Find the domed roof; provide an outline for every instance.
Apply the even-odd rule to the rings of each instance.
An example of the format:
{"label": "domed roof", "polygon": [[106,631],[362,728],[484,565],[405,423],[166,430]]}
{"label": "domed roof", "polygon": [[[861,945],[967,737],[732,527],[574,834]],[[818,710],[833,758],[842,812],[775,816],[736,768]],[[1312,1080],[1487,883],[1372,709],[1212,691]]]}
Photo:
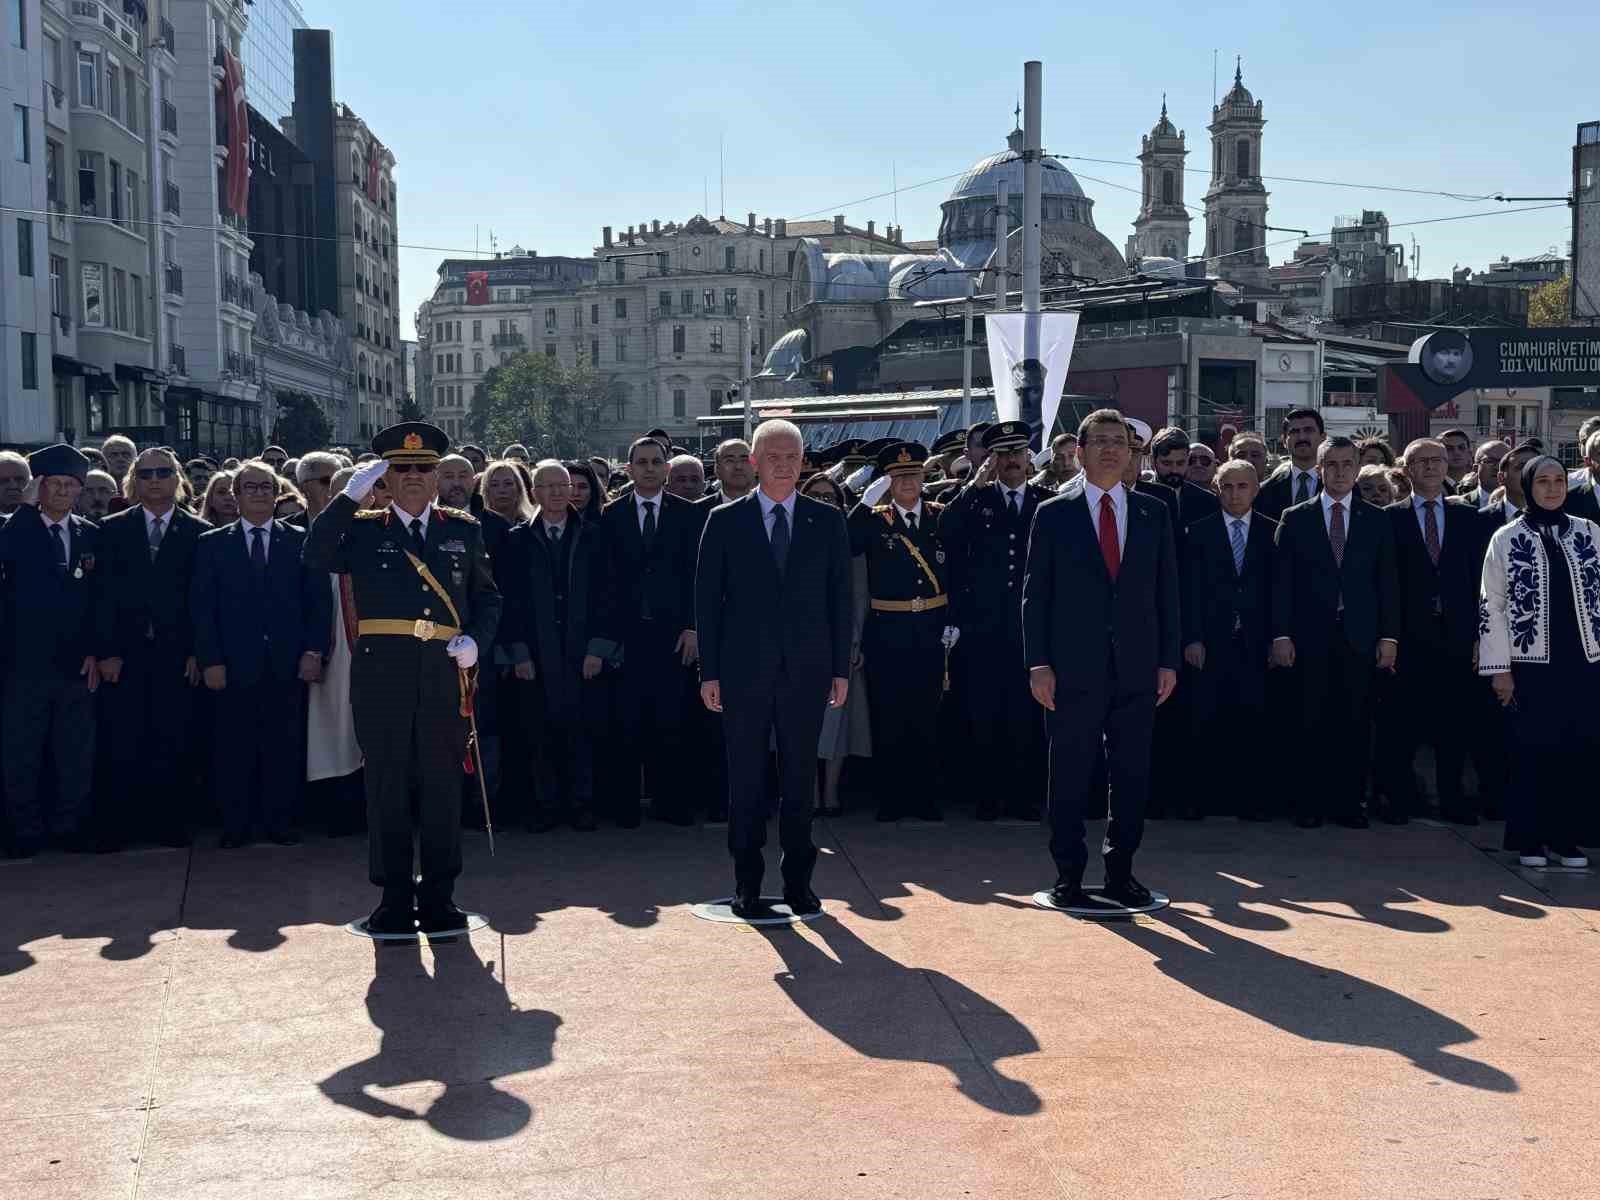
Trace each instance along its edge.
{"label": "domed roof", "polygon": [[[998,182],[1003,178],[1007,183],[1010,196],[1021,197],[1023,188],[1023,163],[1021,157],[1021,134],[1014,131],[1008,150],[978,161],[956,181],[947,202],[979,197],[993,200]],[[1041,160],[1041,194],[1082,198],[1086,195],[1072,173],[1057,159],[1047,156]]]}
{"label": "domed roof", "polygon": [[1242,58],[1236,64],[1236,72],[1234,84],[1221,100],[1218,107],[1226,108],[1232,106],[1253,107],[1256,102],[1252,94],[1242,83]]}
{"label": "domed roof", "polygon": [[1178,131],[1168,117],[1166,97],[1164,93],[1160,118],[1149,135],[1153,138],[1167,137],[1169,138],[1178,136]]}

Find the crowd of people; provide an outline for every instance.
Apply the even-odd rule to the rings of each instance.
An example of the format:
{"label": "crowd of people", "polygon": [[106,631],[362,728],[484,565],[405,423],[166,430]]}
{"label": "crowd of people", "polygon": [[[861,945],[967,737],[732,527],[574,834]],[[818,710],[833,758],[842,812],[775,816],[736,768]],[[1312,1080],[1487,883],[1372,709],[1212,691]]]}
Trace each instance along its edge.
{"label": "crowd of people", "polygon": [[[1028,548],[1042,507],[1058,495],[1087,495],[1123,537],[1084,525],[1081,549],[1132,588],[1126,522],[1166,512],[1181,662],[1162,651],[1147,781],[1130,780],[1116,755],[1117,714],[1097,714],[1087,813],[1105,816],[1108,795],[1148,787],[1145,817],[1289,819],[1299,826],[1506,819],[1506,846],[1525,865],[1583,866],[1600,826],[1584,795],[1575,750],[1594,739],[1579,698],[1600,678],[1600,418],[1580,431],[1586,464],[1571,474],[1534,439],[1480,443],[1455,430],[1403,446],[1326,435],[1320,414],[1290,411],[1274,451],[1262,433],[1239,432],[1220,451],[1179,430],[1126,421],[1127,464],[1119,489],[1086,483],[1079,456],[1116,439],[1103,422],[1055,437],[1041,455],[1013,422],[981,423],[923,446],[894,439],[804,448],[797,491],[844,516],[850,560],[848,687],[825,714],[814,755],[765,765],[773,801],[803,788],[806,815],[870,806],[879,820],[937,820],[957,808],[984,819],[1040,820],[1062,736],[1045,718],[1069,699],[1029,661],[1027,596],[1040,594]],[[349,573],[306,549],[315,523],[376,453],[333,448],[292,456],[274,445],[249,460],[190,458],[114,435],[101,446],[0,453],[0,566],[6,610],[0,740],[4,852],[117,850],[138,842],[186,846],[197,828],[219,826],[224,849],[263,839],[292,846],[308,826],[339,836],[364,828],[375,748],[363,745],[351,702],[372,614],[358,612]],[[412,470],[432,473],[443,522],[466,517],[487,554],[500,615],[477,663],[476,745],[495,826],[541,832],[729,820],[727,714],[704,692],[696,567],[710,514],[760,487],[751,444],[725,440],[706,463],[656,429],[634,441],[627,461],[542,459],[515,443],[494,457],[472,444],[367,481],[361,509],[383,511]],[[779,563],[807,570],[806,510],[767,531]],[[478,780],[461,770],[461,822],[483,823]],[[1436,813],[1418,767],[1431,746]],[[450,528],[416,535],[463,547]],[[1151,578],[1169,584],[1158,553]]]}

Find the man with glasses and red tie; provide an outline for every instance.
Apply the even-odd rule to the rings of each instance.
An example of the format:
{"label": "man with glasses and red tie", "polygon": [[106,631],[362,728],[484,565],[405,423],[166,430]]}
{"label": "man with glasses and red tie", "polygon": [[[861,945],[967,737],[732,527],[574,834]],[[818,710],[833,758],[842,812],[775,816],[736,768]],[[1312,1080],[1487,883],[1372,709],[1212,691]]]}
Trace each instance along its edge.
{"label": "man with glasses and red tie", "polygon": [[1103,844],[1105,884],[1096,891],[1113,905],[1139,909],[1152,903],[1152,894],[1132,875],[1133,857],[1141,842],[1150,785],[1151,749],[1156,709],[1175,689],[1180,658],[1181,622],[1175,541],[1168,507],[1161,500],[1128,490],[1122,482],[1132,451],[1131,433],[1122,412],[1106,408],[1087,415],[1078,430],[1082,471],[1059,495],[1038,505],[1029,540],[1022,606],[1024,652],[1034,698],[1047,712],[1050,772],[1049,786],[1050,848],[1058,876],[1049,896],[1054,907],[1078,910],[1100,907],[1082,888],[1087,859],[1084,819],[1090,781],[1102,757],[1108,766],[1112,809]]}
{"label": "man with glasses and red tie", "polygon": [[[90,461],[70,445],[54,445],[29,456],[32,479],[28,499],[0,527],[0,588],[3,592],[5,632],[0,647],[5,672],[4,719],[0,724],[0,758],[4,769],[6,851],[11,857],[29,858],[49,837],[60,849],[82,849],[82,831],[94,764],[96,723],[93,694],[98,684],[95,619],[99,590],[96,526],[72,512]],[[53,804],[47,814],[41,794],[47,756],[54,766]]]}
{"label": "man with glasses and red tie", "polygon": [[171,846],[188,845],[189,749],[194,689],[199,680],[189,603],[195,546],[209,524],[176,504],[182,466],[172,450],[152,447],[135,458],[130,479],[129,507],[104,519],[100,529],[104,596],[103,638],[100,661],[112,778],[99,788],[101,849],[117,849],[137,833]]}
{"label": "man with glasses and red tie", "polygon": [[[382,889],[382,901],[367,920],[368,931],[378,934],[445,933],[465,928],[467,915],[453,902],[454,881],[461,871],[461,779],[468,752],[467,692],[472,669],[493,644],[503,604],[492,575],[479,521],[463,510],[437,505],[437,465],[450,444],[444,431],[426,422],[406,422],[384,429],[371,441],[378,460],[363,464],[312,525],[302,556],[307,571],[346,573],[352,578],[359,637],[351,666],[350,696],[356,731],[365,759],[371,882]],[[380,477],[386,477],[391,504],[381,508],[361,509]],[[420,849],[420,883],[413,876],[413,841]],[[420,796],[416,820],[412,815],[412,791]]]}

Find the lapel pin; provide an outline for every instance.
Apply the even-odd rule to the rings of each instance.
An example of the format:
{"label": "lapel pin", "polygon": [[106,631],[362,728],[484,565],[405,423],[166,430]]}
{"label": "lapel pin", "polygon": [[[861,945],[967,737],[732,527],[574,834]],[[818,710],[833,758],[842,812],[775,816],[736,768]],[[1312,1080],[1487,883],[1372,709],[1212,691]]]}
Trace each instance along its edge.
{"label": "lapel pin", "polygon": [[80,566],[74,570],[73,575],[74,579],[82,579],[84,573],[82,567]]}

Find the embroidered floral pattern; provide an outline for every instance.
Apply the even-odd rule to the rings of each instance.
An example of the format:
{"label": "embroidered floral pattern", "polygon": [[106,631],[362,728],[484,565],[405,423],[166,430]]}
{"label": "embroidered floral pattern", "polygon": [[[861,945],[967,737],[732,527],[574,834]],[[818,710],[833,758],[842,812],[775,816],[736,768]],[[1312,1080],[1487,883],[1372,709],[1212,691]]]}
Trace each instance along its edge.
{"label": "embroidered floral pattern", "polygon": [[1491,626],[1487,599],[1480,597],[1479,610],[1479,623],[1478,630],[1480,639],[1485,637],[1489,634]]}
{"label": "embroidered floral pattern", "polygon": [[1600,643],[1600,553],[1591,534],[1575,529],[1571,541],[1571,554],[1583,604],[1583,610],[1589,622],[1592,639]]}
{"label": "embroidered floral pattern", "polygon": [[1516,649],[1526,654],[1537,639],[1541,620],[1542,578],[1540,555],[1533,536],[1519,532],[1510,539],[1507,560],[1507,615],[1511,640]]}

